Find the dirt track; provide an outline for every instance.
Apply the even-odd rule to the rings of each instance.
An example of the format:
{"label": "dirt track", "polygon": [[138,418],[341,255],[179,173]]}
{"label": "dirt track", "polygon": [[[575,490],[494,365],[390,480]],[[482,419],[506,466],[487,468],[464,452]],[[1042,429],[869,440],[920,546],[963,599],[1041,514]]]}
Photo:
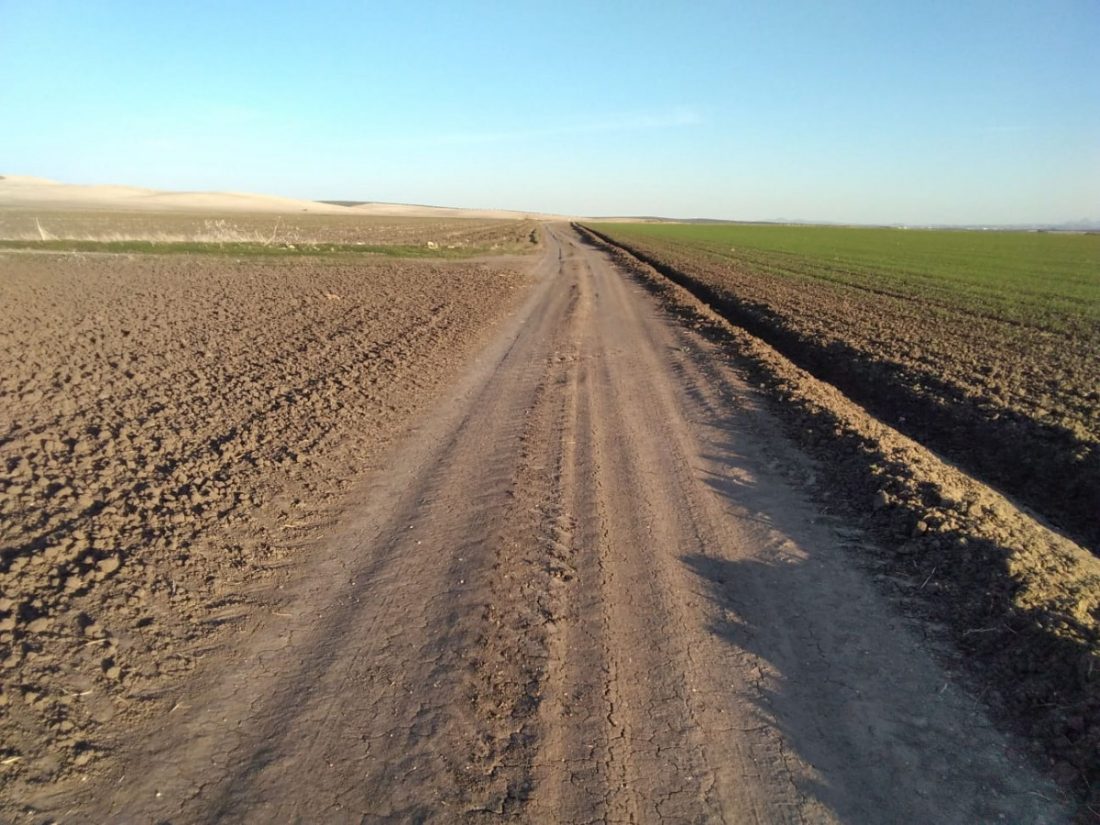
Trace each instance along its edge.
{"label": "dirt track", "polygon": [[457,377],[448,401],[419,419],[353,497],[360,504],[297,577],[228,645],[203,659],[185,698],[166,716],[151,719],[102,773],[21,800],[63,821],[284,822],[521,820],[575,822],[1062,822],[1061,791],[1031,772],[973,699],[938,666],[917,632],[853,564],[843,545],[852,537],[815,505],[805,488],[816,466],[789,443],[752,386],[704,337],[666,316],[652,296],[563,228],[551,229],[531,297],[472,366]]}

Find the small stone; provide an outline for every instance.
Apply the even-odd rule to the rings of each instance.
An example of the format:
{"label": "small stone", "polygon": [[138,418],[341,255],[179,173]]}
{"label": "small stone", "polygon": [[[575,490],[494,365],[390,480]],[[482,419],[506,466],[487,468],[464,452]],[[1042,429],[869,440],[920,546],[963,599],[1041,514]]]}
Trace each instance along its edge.
{"label": "small stone", "polygon": [[914,526],[913,530],[913,534],[917,536],[925,534],[929,528],[927,523],[923,520],[918,520]]}
{"label": "small stone", "polygon": [[875,495],[873,502],[873,509],[878,510],[885,508],[890,502],[889,496],[885,490],[879,490]]}
{"label": "small stone", "polygon": [[86,638],[101,638],[104,634],[104,629],[99,623],[94,622],[84,627],[83,632]]}
{"label": "small stone", "polygon": [[94,752],[90,750],[84,750],[75,755],[73,762],[73,764],[78,767],[88,764],[94,757]]}
{"label": "small stone", "polygon": [[119,556],[115,555],[101,560],[97,563],[97,568],[100,576],[105,577],[110,575],[119,569],[121,565],[121,560]]}
{"label": "small stone", "polygon": [[49,630],[52,625],[52,620],[47,617],[39,617],[28,623],[27,628],[28,631],[34,633],[40,633]]}
{"label": "small stone", "polygon": [[116,681],[121,678],[121,668],[117,665],[111,665],[110,667],[106,668],[104,672],[107,678]]}
{"label": "small stone", "polygon": [[16,626],[16,618],[10,615],[0,620],[0,632],[13,631]]}
{"label": "small stone", "polygon": [[0,597],[0,612],[6,613],[11,611],[14,607],[14,601],[10,598],[4,597]]}
{"label": "small stone", "polygon": [[24,690],[23,697],[25,703],[32,706],[38,702],[41,695],[37,691],[31,690]]}

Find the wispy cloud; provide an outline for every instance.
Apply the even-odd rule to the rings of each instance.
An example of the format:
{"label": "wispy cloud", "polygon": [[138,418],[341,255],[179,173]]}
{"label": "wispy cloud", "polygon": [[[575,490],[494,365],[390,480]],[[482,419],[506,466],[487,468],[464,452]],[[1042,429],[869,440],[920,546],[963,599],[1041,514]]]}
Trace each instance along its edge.
{"label": "wispy cloud", "polygon": [[705,120],[697,110],[687,107],[676,107],[671,109],[601,115],[597,117],[561,118],[555,123],[543,126],[479,131],[448,131],[427,135],[415,135],[399,138],[381,138],[367,141],[375,145],[396,143],[423,146],[466,145],[518,142],[551,137],[607,133],[644,131],[690,127],[702,124]]}
{"label": "wispy cloud", "polygon": [[1018,133],[1036,131],[1033,125],[994,124],[974,127],[973,131],[980,133]]}

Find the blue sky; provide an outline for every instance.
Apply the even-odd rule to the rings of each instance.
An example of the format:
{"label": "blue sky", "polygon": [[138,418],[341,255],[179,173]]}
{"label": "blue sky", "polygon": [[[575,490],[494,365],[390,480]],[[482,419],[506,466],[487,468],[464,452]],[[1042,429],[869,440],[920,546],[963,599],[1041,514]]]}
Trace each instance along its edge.
{"label": "blue sky", "polygon": [[33,175],[77,183],[119,183],[170,189],[251,191],[307,198],[342,198],[599,214],[650,214],[748,219],[791,218],[862,222],[1006,223],[1100,218],[1100,3],[1095,0],[871,2],[496,2],[131,3],[0,0],[0,173]]}

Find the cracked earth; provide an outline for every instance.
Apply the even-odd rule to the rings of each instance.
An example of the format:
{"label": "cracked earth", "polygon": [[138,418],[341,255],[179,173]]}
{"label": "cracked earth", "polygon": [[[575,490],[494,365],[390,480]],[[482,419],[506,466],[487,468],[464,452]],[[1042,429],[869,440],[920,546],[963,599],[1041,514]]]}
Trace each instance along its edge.
{"label": "cracked earth", "polygon": [[448,394],[417,417],[355,490],[339,524],[266,609],[251,616],[237,635],[199,661],[185,700],[139,727],[103,770],[84,782],[64,783],[33,800],[40,815],[68,822],[530,822],[607,823],[1068,822],[1059,791],[1035,773],[964,686],[943,669],[921,635],[849,557],[849,534],[821,511],[806,487],[814,465],[786,436],[738,365],[565,226],[548,227],[526,303],[501,326],[492,342],[455,374]]}

